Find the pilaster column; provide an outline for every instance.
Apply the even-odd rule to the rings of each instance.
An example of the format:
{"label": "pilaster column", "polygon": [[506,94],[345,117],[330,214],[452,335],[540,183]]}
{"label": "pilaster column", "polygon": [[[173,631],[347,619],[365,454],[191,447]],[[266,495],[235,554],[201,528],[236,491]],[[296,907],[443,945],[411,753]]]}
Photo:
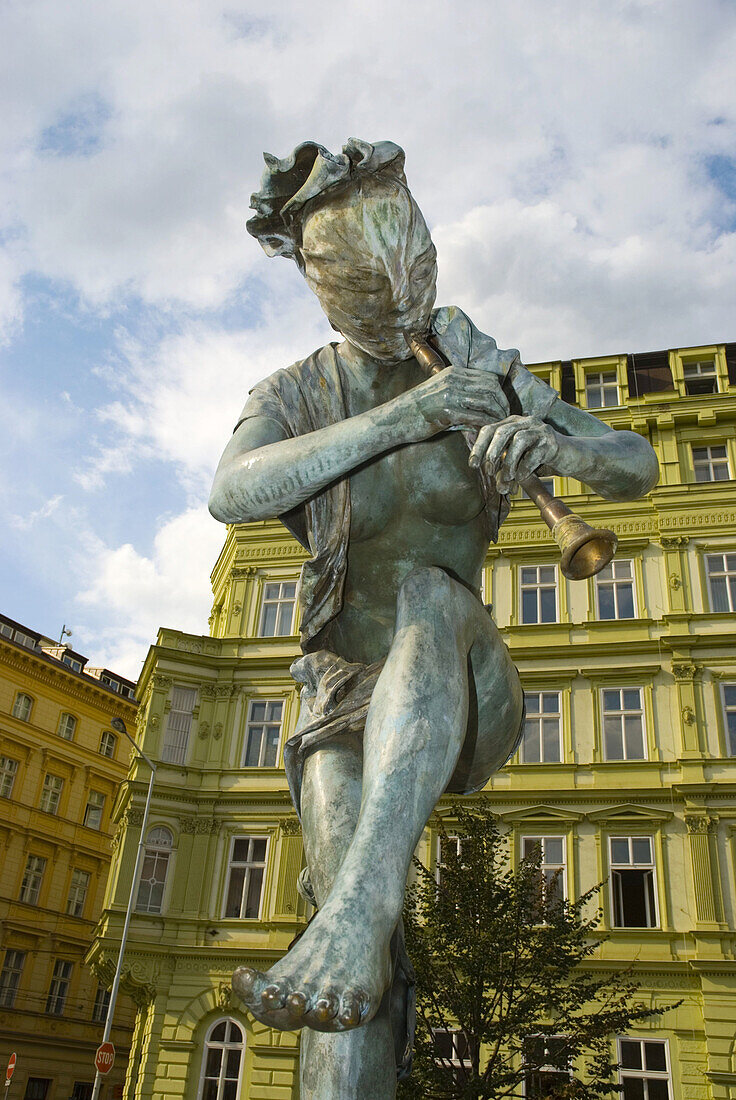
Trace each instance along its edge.
{"label": "pilaster column", "polygon": [[277,878],[276,896],[274,918],[296,921],[299,915],[300,897],[297,887],[297,879],[303,863],[303,850],[301,829],[297,819],[286,819],[280,823],[280,854]]}
{"label": "pilaster column", "polygon": [[682,614],[691,610],[690,585],[687,555],[688,536],[683,535],[661,536],[659,541],[663,550],[668,608],[669,612],[675,614]]}
{"label": "pilaster column", "polygon": [[687,827],[695,895],[696,915],[697,924],[712,926],[722,924],[724,919],[721,879],[718,862],[717,841],[717,820],[703,813],[686,815],[685,822]]}
{"label": "pilaster column", "polygon": [[682,742],[682,756],[686,758],[701,757],[705,748],[701,731],[702,719],[698,699],[695,679],[698,669],[690,657],[673,657],[672,666],[672,673],[674,677],[677,701],[677,710],[680,716],[680,726]]}

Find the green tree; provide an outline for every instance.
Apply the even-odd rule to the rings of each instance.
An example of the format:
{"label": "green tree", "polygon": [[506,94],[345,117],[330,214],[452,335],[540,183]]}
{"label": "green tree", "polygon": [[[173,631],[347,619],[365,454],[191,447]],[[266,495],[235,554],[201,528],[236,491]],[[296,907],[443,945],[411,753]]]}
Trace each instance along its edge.
{"label": "green tree", "polygon": [[602,912],[589,913],[601,886],[596,886],[574,902],[563,899],[554,879],[545,879],[540,867],[541,853],[522,861],[514,872],[506,843],[486,802],[480,802],[471,809],[454,806],[452,837],[439,822],[442,857],[440,880],[416,860],[417,880],[408,892],[404,919],[408,951],[417,973],[417,1028],[414,1068],[410,1077],[399,1085],[400,1100],[483,1100],[523,1096],[525,1077],[532,1075],[526,1092],[540,1097],[591,1100],[618,1092],[612,1037],[651,1017],[661,1015],[667,1008],[649,1009],[633,1000],[638,986],[630,972],[609,969],[594,958],[603,939],[597,931]]}

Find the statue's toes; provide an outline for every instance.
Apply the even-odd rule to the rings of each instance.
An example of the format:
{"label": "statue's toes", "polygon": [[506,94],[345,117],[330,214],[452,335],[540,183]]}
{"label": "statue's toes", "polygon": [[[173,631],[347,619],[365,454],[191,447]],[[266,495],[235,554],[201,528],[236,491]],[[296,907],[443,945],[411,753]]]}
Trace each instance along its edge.
{"label": "statue's toes", "polygon": [[309,1000],[305,993],[300,990],[296,990],[286,997],[285,1006],[291,1016],[298,1020],[304,1017],[309,1007]]}
{"label": "statue's toes", "polygon": [[240,967],[233,972],[232,987],[237,996],[246,1003],[254,1002],[256,991],[259,981],[264,981],[264,976],[256,969],[248,967]]}
{"label": "statue's toes", "polygon": [[318,1025],[328,1025],[333,1021],[337,1014],[339,1005],[337,997],[332,993],[323,993],[316,999],[313,1009],[313,1015]]}
{"label": "statue's toes", "polygon": [[272,982],[264,988],[261,994],[261,1001],[265,1009],[272,1011],[282,1008],[286,1001],[288,994],[288,986],[284,983]]}
{"label": "statue's toes", "polygon": [[367,999],[360,991],[348,990],[341,996],[337,1018],[340,1024],[346,1029],[357,1027],[360,1023],[363,1015],[367,1008]]}

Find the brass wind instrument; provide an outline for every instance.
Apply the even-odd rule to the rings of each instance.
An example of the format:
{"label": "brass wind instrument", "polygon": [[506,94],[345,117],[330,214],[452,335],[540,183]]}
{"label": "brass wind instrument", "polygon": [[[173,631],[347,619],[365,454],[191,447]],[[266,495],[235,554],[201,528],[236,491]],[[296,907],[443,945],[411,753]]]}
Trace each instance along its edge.
{"label": "brass wind instrument", "polygon": [[[537,476],[533,474],[520,482],[521,487],[536,505],[561,550],[560,568],[565,577],[575,580],[585,579],[598,573],[613,559],[617,545],[617,537],[611,530],[592,528],[580,517],[569,509],[560,498],[554,497],[546,490]],[[441,356],[430,344],[426,334],[414,334],[407,337],[409,347],[422,368],[429,375],[434,375],[445,369],[447,365]]]}

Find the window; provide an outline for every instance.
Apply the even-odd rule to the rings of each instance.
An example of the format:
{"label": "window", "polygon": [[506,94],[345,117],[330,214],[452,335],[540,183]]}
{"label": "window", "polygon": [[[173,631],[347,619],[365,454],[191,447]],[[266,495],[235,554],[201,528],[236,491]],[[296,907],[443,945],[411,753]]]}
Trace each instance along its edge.
{"label": "window", "polygon": [[274,767],[277,761],[283,710],[283,701],[275,700],[251,700],[249,708],[246,735],[246,744],[243,767],[266,766]]}
{"label": "window", "polygon": [[563,1036],[536,1035],[527,1037],[524,1041],[524,1058],[529,1067],[524,1084],[524,1093],[526,1098],[542,1098],[547,1096],[551,1088],[561,1082],[568,1082],[571,1076],[568,1049],[568,1040]]}
{"label": "window", "polygon": [[706,482],[725,481],[730,479],[730,470],[726,445],[697,446],[691,446],[694,472],[696,482]]}
{"label": "window", "polygon": [[718,393],[718,387],[715,363],[713,359],[704,361],[688,363],[683,363],[683,371],[685,387],[685,391],[688,396],[695,396],[713,394]]}
{"label": "window", "polygon": [[631,837],[611,837],[610,842],[610,857],[614,927],[654,928],[658,923],[655,886],[655,870],[653,856],[653,838],[646,836]]}
{"label": "window", "polygon": [[22,973],[26,956],[25,952],[17,950],[8,949],[5,954],[5,958],[0,976],[0,1007],[13,1008]]}
{"label": "window", "polygon": [[197,689],[180,685],[174,685],[171,694],[171,708],[168,715],[162,750],[162,761],[181,765],[185,762],[194,709],[197,698]]}
{"label": "window", "polygon": [[622,760],[646,760],[642,698],[641,688],[626,688],[604,689],[602,695],[604,759],[609,761]]}
{"label": "window", "polygon": [[160,913],[162,909],[163,898],[171,852],[173,848],[173,835],[167,827],[157,826],[150,830],[147,837],[136,904],[137,912]]}
{"label": "window", "polygon": [[83,823],[86,827],[97,830],[101,829],[102,816],[105,803],[105,794],[92,790],[88,793],[88,799],[84,813]]}
{"label": "window", "polygon": [[259,636],[264,637],[291,636],[293,629],[293,622],[296,597],[296,582],[267,582],[264,586]]}
{"label": "window", "polygon": [[437,839],[437,854],[435,872],[435,876],[438,886],[442,883],[442,874],[447,862],[448,855],[460,857],[462,850],[461,838],[456,835],[440,836]]}
{"label": "window", "polygon": [[726,751],[729,756],[736,756],[736,684],[723,684],[723,703],[726,733]]}
{"label": "window", "polygon": [[106,1020],[111,994],[103,985],[99,984],[97,990],[92,1012],[92,1021],[103,1024]]}
{"label": "window", "polygon": [[90,873],[78,868],[74,868],[72,875],[66,909],[66,914],[78,917],[82,915],[91,878]]}
{"label": "window", "polygon": [[77,724],[77,720],[72,714],[66,713],[62,713],[60,719],[58,733],[63,739],[71,741],[73,739]]}
{"label": "window", "polygon": [[586,402],[588,408],[601,408],[614,407],[620,404],[617,375],[615,371],[595,372],[587,373],[585,378]]}
{"label": "window", "polygon": [[711,611],[716,613],[733,612],[736,608],[736,553],[706,554],[706,567],[710,597]]}
{"label": "window", "polygon": [[4,756],[0,756],[0,797],[11,798],[19,761]]}
{"label": "window", "polygon": [[24,693],[18,693],[15,699],[12,712],[14,717],[22,721],[29,721],[31,713],[33,701],[30,696]]}
{"label": "window", "polygon": [[633,565],[631,560],[614,560],[595,576],[597,611],[599,620],[630,619],[635,617]]}
{"label": "window", "polygon": [[524,763],[560,763],[562,754],[561,741],[561,709],[559,692],[525,692],[525,719],[521,753],[521,758]]}
{"label": "window", "polygon": [[15,641],[20,644],[28,648],[33,649],[37,648],[37,639],[34,637],[29,635],[23,631],[19,629],[15,631]]}
{"label": "window", "polygon": [[8,624],[0,620],[0,635],[12,639],[13,635],[13,628]]}
{"label": "window", "polygon": [[82,662],[70,656],[69,654],[65,653],[62,657],[62,662],[76,672],[82,672]]}
{"label": "window", "polygon": [[623,1087],[623,1100],[671,1100],[670,1077],[668,1066],[667,1041],[618,1038],[618,1060],[620,1064],[620,1080]]}
{"label": "window", "polygon": [[46,1100],[52,1081],[51,1079],[43,1079],[30,1076],[27,1080],[24,1096],[24,1100]]}
{"label": "window", "polygon": [[91,1100],[93,1092],[93,1083],[75,1082],[73,1086],[73,1089],[70,1100]]}
{"label": "window", "polygon": [[557,621],[557,567],[552,566],[538,566],[520,567],[520,585],[521,619],[522,624],[551,623]]}
{"label": "window", "polygon": [[243,1035],[240,1027],[234,1020],[228,1019],[215,1023],[208,1034],[204,1049],[201,1080],[198,1100],[236,1100],[239,1088],[243,1049]]}
{"label": "window", "polygon": [[116,735],[110,731],[103,731],[100,742],[99,753],[108,758],[114,758],[117,740]]}
{"label": "window", "polygon": [[40,809],[45,812],[52,814],[57,814],[63,785],[63,778],[46,773],[44,780],[40,802]]}
{"label": "window", "polygon": [[540,870],[541,876],[541,899],[548,904],[555,902],[562,902],[566,896],[565,865],[565,839],[561,836],[523,836],[522,841],[522,857],[526,859],[541,856]]}
{"label": "window", "polygon": [[37,904],[43,877],[47,861],[44,857],[29,854],[22,882],[19,900],[29,904]]}
{"label": "window", "polygon": [[225,909],[225,917],[255,918],[259,916],[264,875],[266,865],[267,837],[234,837],[230,862]]}
{"label": "window", "polygon": [[432,1034],[436,1055],[435,1062],[444,1067],[451,1066],[453,1082],[461,1087],[466,1078],[466,1071],[473,1069],[470,1054],[470,1047],[467,1035],[460,1029],[435,1029]]}
{"label": "window", "polygon": [[73,962],[61,959],[56,959],[46,1004],[46,1014],[61,1016],[63,1013],[73,970]]}

